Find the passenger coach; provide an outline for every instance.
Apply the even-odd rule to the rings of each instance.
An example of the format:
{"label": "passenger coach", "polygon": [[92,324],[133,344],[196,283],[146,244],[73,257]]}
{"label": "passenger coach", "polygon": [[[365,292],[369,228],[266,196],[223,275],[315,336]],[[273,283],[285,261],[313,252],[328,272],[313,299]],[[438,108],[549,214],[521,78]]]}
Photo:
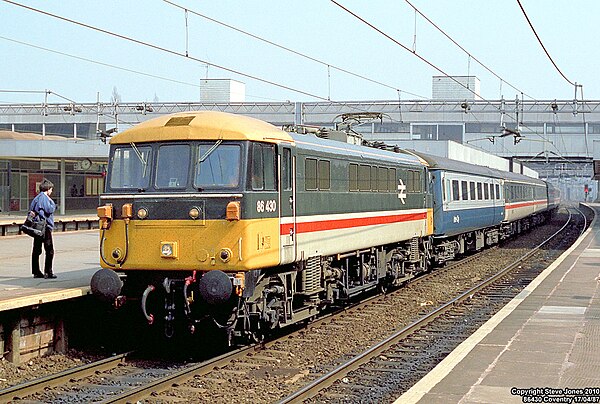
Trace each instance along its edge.
{"label": "passenger coach", "polygon": [[[434,229],[432,239],[432,259],[439,264],[469,251],[476,251],[505,239],[543,221],[548,210],[548,184],[544,181],[519,174],[502,171],[436,156],[432,156],[416,152],[428,163],[431,180],[431,191],[434,197],[433,203],[434,213]],[[557,200],[550,208],[555,208]]]}

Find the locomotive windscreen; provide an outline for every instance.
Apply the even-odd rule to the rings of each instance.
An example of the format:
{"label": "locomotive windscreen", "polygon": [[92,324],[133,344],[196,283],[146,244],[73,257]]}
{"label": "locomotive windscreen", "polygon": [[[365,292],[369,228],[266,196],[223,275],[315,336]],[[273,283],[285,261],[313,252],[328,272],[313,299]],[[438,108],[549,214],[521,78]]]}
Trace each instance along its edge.
{"label": "locomotive windscreen", "polygon": [[149,185],[152,160],[152,150],[150,146],[137,147],[133,144],[130,146],[124,146],[115,148],[111,161],[111,172],[109,180],[109,186],[113,189],[146,189]]}
{"label": "locomotive windscreen", "polygon": [[194,187],[198,188],[213,187],[237,187],[240,182],[240,161],[241,149],[239,145],[225,145],[221,144],[215,148],[210,144],[200,144],[198,147],[198,159],[195,166],[195,170]]}

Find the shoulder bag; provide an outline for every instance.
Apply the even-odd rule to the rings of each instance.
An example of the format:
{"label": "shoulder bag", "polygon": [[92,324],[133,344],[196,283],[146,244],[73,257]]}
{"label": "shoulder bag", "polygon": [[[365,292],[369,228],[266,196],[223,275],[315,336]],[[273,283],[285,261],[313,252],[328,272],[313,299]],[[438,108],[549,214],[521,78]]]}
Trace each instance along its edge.
{"label": "shoulder bag", "polygon": [[44,237],[47,224],[46,222],[46,218],[41,217],[41,215],[37,215],[32,212],[28,212],[25,222],[20,226],[20,231],[32,237]]}

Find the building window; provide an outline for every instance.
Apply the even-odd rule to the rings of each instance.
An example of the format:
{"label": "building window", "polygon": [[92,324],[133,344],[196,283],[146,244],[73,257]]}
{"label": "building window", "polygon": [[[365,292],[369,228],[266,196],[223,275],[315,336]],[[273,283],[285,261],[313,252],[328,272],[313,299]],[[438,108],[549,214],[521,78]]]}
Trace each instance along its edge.
{"label": "building window", "polygon": [[426,125],[416,124],[412,126],[412,140],[438,140],[438,130],[437,125]]}

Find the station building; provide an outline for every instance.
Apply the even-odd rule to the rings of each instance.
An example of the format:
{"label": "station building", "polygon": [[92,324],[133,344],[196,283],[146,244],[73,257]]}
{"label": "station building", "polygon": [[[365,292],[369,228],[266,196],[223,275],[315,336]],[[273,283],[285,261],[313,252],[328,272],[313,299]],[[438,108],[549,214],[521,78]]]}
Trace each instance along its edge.
{"label": "station building", "polygon": [[36,127],[11,125],[11,130],[4,130],[4,124],[0,131],[0,214],[28,211],[30,202],[37,193],[42,180],[46,178],[54,183],[53,197],[57,202],[57,211],[62,214],[68,212],[94,210],[98,204],[99,196],[104,188],[104,178],[107,164],[108,146],[97,139],[91,139],[88,135],[80,138],[69,136],[63,132],[61,136],[42,133],[31,133]]}

